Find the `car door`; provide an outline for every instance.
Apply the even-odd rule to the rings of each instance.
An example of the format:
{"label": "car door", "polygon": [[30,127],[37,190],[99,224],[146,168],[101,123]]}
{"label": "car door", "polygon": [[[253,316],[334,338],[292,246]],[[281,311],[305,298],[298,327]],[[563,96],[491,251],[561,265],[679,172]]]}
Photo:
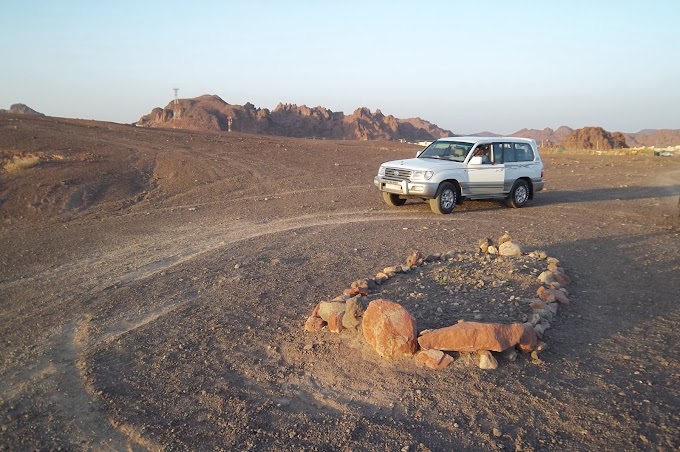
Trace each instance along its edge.
{"label": "car door", "polygon": [[509,193],[514,183],[521,175],[521,164],[517,161],[517,157],[515,149],[516,144],[510,143],[503,143],[502,146],[504,166],[505,168],[505,178],[503,190],[504,193]]}
{"label": "car door", "polygon": [[[483,160],[482,164],[469,163],[467,168],[468,176],[468,191],[471,196],[481,196],[492,195],[502,193],[504,184],[505,174],[505,169],[502,160],[502,150],[498,146],[500,143],[479,145],[477,149],[481,153],[488,153],[489,158]],[[499,149],[501,154],[497,155]]]}
{"label": "car door", "polygon": [[532,147],[529,143],[514,143],[516,161],[515,165],[515,169],[510,175],[506,174],[506,186],[509,192],[512,187],[512,184],[518,179],[522,177],[527,178],[534,182],[542,180],[541,178],[541,174],[543,170],[543,163],[537,158]]}

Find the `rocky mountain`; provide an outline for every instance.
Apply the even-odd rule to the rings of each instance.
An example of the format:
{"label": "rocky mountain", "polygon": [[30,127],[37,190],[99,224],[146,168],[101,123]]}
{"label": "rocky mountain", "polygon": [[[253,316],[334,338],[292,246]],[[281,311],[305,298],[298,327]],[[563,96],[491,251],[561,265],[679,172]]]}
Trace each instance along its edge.
{"label": "rocky mountain", "polygon": [[44,114],[36,111],[26,105],[21,103],[17,103],[10,106],[9,110],[0,109],[0,114],[4,113],[13,114],[20,114],[37,115],[44,116]]}
{"label": "rocky mountain", "polygon": [[663,147],[680,145],[680,129],[645,129],[635,133],[625,133],[623,134],[627,142],[630,147]]}
{"label": "rocky mountain", "polygon": [[539,145],[547,146],[550,147],[555,146],[563,142],[575,129],[566,126],[562,126],[555,130],[547,128],[541,130],[537,129],[521,129],[510,136],[535,139]]}
{"label": "rocky mountain", "polygon": [[561,144],[562,146],[573,149],[605,150],[625,148],[629,147],[624,136],[621,132],[615,132],[611,133],[600,127],[585,127],[573,131]]}
{"label": "rocky mountain", "polygon": [[342,112],[334,112],[322,106],[311,107],[280,103],[275,109],[257,108],[249,102],[244,105],[231,105],[215,95],[204,95],[196,98],[172,100],[165,108],[155,108],[148,114],[141,117],[136,125],[142,127],[157,127],[209,131],[231,131],[293,137],[371,140],[404,140],[408,141],[429,140],[454,135],[451,131],[442,129],[435,125],[419,118],[399,119],[391,115],[384,115],[379,109],[372,113],[369,109],[364,107],[356,109],[352,114],[346,115]]}

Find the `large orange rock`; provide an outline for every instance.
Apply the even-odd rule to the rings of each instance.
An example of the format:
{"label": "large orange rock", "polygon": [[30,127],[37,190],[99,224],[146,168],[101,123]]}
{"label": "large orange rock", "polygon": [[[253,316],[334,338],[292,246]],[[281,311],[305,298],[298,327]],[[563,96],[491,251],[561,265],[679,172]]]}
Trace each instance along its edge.
{"label": "large orange rock", "polygon": [[500,352],[519,343],[525,331],[522,325],[518,323],[512,324],[500,324],[469,322],[462,322],[451,326],[427,332],[418,338],[418,343],[422,349],[435,349],[439,350],[471,352],[485,350]]}
{"label": "large orange rock", "polygon": [[363,335],[368,344],[372,346],[380,356],[387,358],[398,358],[404,356],[411,356],[418,350],[415,336],[416,330],[415,319],[400,305],[389,300],[377,299],[370,303],[363,315],[362,322]]}

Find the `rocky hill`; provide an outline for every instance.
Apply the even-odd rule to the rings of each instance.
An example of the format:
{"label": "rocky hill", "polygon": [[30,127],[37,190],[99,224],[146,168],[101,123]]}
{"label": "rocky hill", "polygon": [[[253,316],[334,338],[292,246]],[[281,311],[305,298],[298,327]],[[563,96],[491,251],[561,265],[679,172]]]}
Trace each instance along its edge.
{"label": "rocky hill", "polygon": [[629,147],[623,134],[619,132],[615,132],[611,133],[600,127],[585,127],[573,131],[560,145],[573,149],[605,150],[625,148]]}
{"label": "rocky hill", "polygon": [[403,139],[408,141],[427,140],[453,135],[452,131],[442,129],[435,125],[419,118],[399,119],[391,115],[384,115],[379,109],[372,113],[369,109],[364,107],[356,109],[352,114],[346,115],[342,112],[334,112],[322,106],[311,107],[280,103],[274,110],[256,107],[250,103],[243,105],[231,105],[215,95],[204,95],[196,98],[173,100],[163,108],[155,108],[148,114],[140,118],[136,125],[143,127],[177,128],[207,131],[231,131],[293,137],[364,140],[398,140]]}
{"label": "rocky hill", "polygon": [[20,114],[37,115],[44,116],[44,114],[36,111],[26,105],[21,103],[17,103],[10,106],[9,110],[0,109],[0,114],[4,113],[11,114]]}
{"label": "rocky hill", "polygon": [[636,133],[625,133],[623,134],[629,146],[634,147],[663,147],[680,145],[680,129],[645,129]]}
{"label": "rocky hill", "polygon": [[521,129],[510,136],[536,139],[535,140],[540,144],[546,146],[555,146],[563,142],[575,130],[566,126],[562,126],[555,130],[550,128],[546,128],[542,130],[536,129]]}

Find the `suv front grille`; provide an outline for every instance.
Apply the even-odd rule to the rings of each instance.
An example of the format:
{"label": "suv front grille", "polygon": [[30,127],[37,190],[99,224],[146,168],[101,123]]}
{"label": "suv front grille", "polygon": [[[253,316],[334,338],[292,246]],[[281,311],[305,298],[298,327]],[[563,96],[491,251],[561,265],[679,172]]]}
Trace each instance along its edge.
{"label": "suv front grille", "polygon": [[406,179],[410,180],[413,171],[410,170],[394,168],[389,168],[389,167],[385,169],[385,177],[392,178],[402,179]]}

